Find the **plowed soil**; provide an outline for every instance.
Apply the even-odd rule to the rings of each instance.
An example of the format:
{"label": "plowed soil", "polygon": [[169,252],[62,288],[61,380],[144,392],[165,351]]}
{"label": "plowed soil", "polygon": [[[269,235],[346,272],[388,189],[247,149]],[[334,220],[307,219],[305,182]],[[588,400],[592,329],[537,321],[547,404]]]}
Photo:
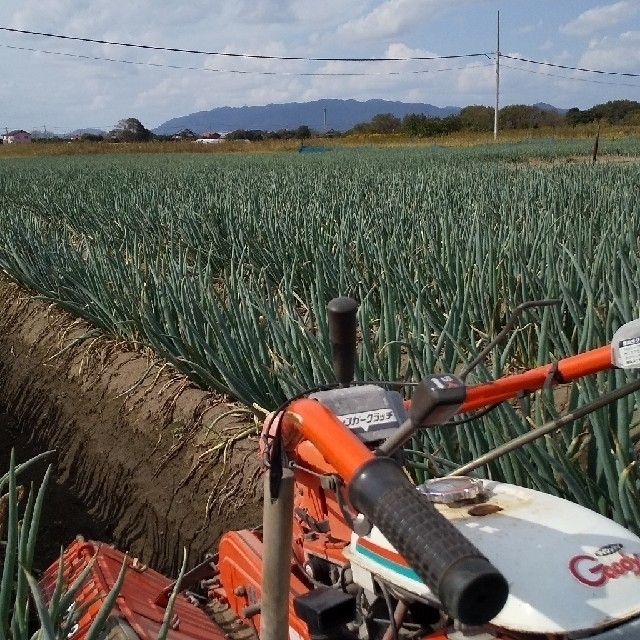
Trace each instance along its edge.
{"label": "plowed soil", "polygon": [[[113,544],[159,570],[174,575],[185,545],[192,564],[214,549],[222,531],[258,525],[261,511],[261,488],[254,420],[218,394],[201,390],[166,365],[153,362],[153,354],[102,336],[54,305],[38,300],[12,283],[0,277],[0,474],[8,469],[9,449],[15,445],[17,461],[23,461],[40,451],[53,449],[54,482],[47,492],[46,511],[41,525],[38,564],[43,567],[56,558],[60,548],[79,534]],[[41,481],[44,464],[18,482]],[[234,435],[239,439],[225,446]]]}

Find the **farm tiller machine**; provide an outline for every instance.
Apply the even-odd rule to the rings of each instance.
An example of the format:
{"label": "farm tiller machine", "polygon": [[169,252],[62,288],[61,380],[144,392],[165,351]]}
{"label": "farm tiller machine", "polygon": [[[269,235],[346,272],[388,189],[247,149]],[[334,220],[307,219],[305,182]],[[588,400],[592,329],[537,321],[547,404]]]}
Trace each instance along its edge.
{"label": "farm tiller machine", "polygon": [[[403,466],[403,446],[421,429],[448,423],[456,415],[488,408],[527,393],[612,368],[640,368],[640,319],[619,328],[610,344],[550,364],[475,385],[466,385],[466,374],[486,357],[515,321],[516,313],[501,333],[469,366],[456,374],[431,374],[416,385],[408,402],[390,384],[353,382],[356,350],[356,303],[348,298],[336,298],[328,306],[332,356],[337,383],[322,385],[290,400],[267,419],[260,443],[265,465],[264,524],[255,530],[229,531],[220,538],[218,553],[182,575],[178,585],[110,547],[78,538],[65,552],[61,566],[68,585],[84,571],[87,577],[66,616],[65,631],[68,640],[81,640],[117,581],[118,595],[110,600],[101,638],[154,640],[170,600],[172,608],[169,636],[178,640],[239,637],[266,640],[418,640],[565,640],[569,639],[628,640],[640,638],[640,539],[615,522],[567,500],[510,484],[462,475],[640,388],[638,379],[565,416],[524,434],[455,472],[415,485]],[[39,582],[45,597],[52,599],[59,567],[56,563]],[[118,580],[123,562],[128,568]]]}

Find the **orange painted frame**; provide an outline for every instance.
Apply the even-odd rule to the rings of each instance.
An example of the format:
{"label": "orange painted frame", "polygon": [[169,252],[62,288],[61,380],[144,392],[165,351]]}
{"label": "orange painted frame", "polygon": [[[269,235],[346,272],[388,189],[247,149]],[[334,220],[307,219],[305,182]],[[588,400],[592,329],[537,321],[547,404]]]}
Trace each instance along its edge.
{"label": "orange painted frame", "polygon": [[[315,400],[304,398],[292,402],[288,407],[282,422],[283,443],[287,451],[292,454],[298,444],[304,440],[311,441],[329,465],[348,483],[359,467],[374,455],[359,438],[355,435],[328,409]],[[513,398],[520,392],[529,392],[541,389],[547,382],[551,384],[565,383],[578,378],[612,368],[611,344],[601,347],[517,374],[506,376],[497,380],[467,387],[465,400],[457,412],[463,413]]]}

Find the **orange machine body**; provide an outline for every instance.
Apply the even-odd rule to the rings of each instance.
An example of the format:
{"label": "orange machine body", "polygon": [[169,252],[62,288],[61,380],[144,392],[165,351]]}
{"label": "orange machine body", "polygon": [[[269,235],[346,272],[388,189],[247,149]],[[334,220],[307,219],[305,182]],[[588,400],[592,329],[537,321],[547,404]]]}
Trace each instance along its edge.
{"label": "orange machine body", "polygon": [[[318,578],[309,575],[315,557],[325,560],[338,571],[348,563],[341,552],[350,541],[351,530],[346,524],[334,492],[322,486],[321,476],[336,473],[310,441],[301,440],[288,452],[295,465],[294,510],[289,612],[290,640],[309,639],[306,624],[295,615],[293,603],[294,596],[301,595],[314,588],[314,581]],[[225,533],[220,540],[218,565],[221,588],[214,590],[213,596],[228,603],[242,621],[260,631],[260,615],[259,604],[262,592],[262,561],[264,550],[260,531],[243,530]],[[316,401],[309,401],[320,407]]]}
{"label": "orange machine body", "polygon": [[[294,612],[293,598],[314,589],[316,584],[341,584],[348,565],[342,551],[350,543],[349,508],[345,488],[361,466],[375,454],[327,408],[315,399],[303,398],[289,404],[281,422],[282,441],[295,473],[292,541],[281,541],[292,546],[289,598],[289,640],[310,640],[306,625]],[[78,540],[65,551],[63,563],[65,581],[70,584],[93,559],[90,576],[76,598],[77,610],[84,611],[67,637],[71,640],[83,640],[105,597],[115,583],[123,561],[131,565],[111,615],[125,619],[141,640],[156,639],[165,612],[166,596],[171,590],[171,581],[150,569],[138,565],[119,552],[105,545]],[[228,531],[220,540],[217,564],[209,577],[208,594],[211,599],[228,605],[243,622],[258,635],[260,627],[260,605],[262,593],[262,569],[264,553],[261,530]],[[545,385],[563,382],[612,367],[610,347],[602,347],[580,355],[492,382],[470,386],[459,412],[469,411],[514,397],[521,391],[533,391]],[[169,635],[172,640],[225,640],[225,632],[186,597],[181,594],[177,600]],[[43,576],[40,586],[47,601],[52,600],[58,567],[56,562]],[[437,630],[424,636],[424,640],[442,640],[447,637],[445,631]],[[498,639],[512,637],[496,630]]]}
{"label": "orange machine body", "polygon": [[[140,640],[155,640],[158,636],[166,608],[155,603],[157,596],[171,585],[171,580],[111,547],[97,542],[78,539],[65,550],[63,557],[64,582],[67,586],[71,585],[87,566],[92,563],[90,573],[76,597],[69,616],[80,615],[78,619],[74,621],[66,637],[70,640],[83,640],[106,597],[115,584],[123,563],[128,565],[122,586],[110,615],[123,620],[131,627]],[[179,593],[173,609],[168,637],[174,640],[225,640],[224,633],[202,610]],[[57,561],[42,576],[39,585],[46,601],[51,602],[54,593],[58,569]]]}
{"label": "orange machine body", "polygon": [[[287,453],[295,466],[294,509],[291,574],[289,594],[289,640],[311,640],[305,623],[295,615],[293,598],[314,588],[314,581],[323,576],[312,577],[306,572],[312,570],[314,557],[327,561],[338,573],[348,565],[342,551],[350,541],[351,530],[346,523],[335,491],[326,488],[320,477],[335,474],[334,470],[310,441],[288,440],[289,446],[297,442]],[[262,591],[262,559],[264,551],[261,531],[242,530],[224,534],[220,540],[218,565],[220,576],[220,588],[212,590],[211,596],[228,604],[242,621],[260,632],[260,602]],[[422,640],[446,640],[451,628],[427,633]],[[351,451],[368,457],[374,454],[363,445],[364,451],[356,445]],[[297,402],[315,403],[318,412],[314,415],[322,417],[325,409],[315,401],[306,400]],[[336,418],[330,414],[331,419],[322,421],[324,426],[331,425]],[[500,634],[496,638],[511,640],[512,636]],[[294,403],[290,412],[301,406]],[[352,459],[351,466],[357,469],[357,465]],[[335,490],[342,491],[344,487],[339,485]]]}
{"label": "orange machine body", "polygon": [[[373,452],[328,409],[316,400],[306,398],[292,401],[282,419],[282,442],[295,471],[292,561],[289,607],[290,640],[309,639],[306,627],[295,615],[293,597],[311,589],[321,576],[312,576],[314,557],[329,562],[335,571],[340,571],[348,564],[342,552],[350,540],[351,530],[345,520],[343,509],[347,501],[345,493],[340,503],[338,497],[360,466],[373,457]],[[244,531],[226,533],[221,539],[219,564],[222,589],[216,593],[228,602],[240,618],[259,629],[259,605],[261,590],[262,544],[260,531]],[[606,346],[519,374],[508,376],[499,380],[468,387],[466,399],[458,413],[469,411],[512,398],[522,391],[534,391],[546,385],[558,384],[611,367],[611,347]],[[425,640],[439,640],[447,637],[445,631],[435,631],[425,636]],[[327,475],[341,478],[334,486],[326,482]],[[512,637],[496,630],[497,637],[507,639]]]}

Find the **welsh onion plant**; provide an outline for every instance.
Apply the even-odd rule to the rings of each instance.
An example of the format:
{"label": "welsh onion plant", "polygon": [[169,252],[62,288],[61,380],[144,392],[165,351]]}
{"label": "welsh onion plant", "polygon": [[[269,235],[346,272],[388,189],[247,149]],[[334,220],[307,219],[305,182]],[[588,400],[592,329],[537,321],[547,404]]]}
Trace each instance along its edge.
{"label": "welsh onion plant", "polygon": [[[0,503],[6,506],[6,541],[0,540],[2,547],[2,572],[0,580],[0,638],[15,640],[66,640],[72,632],[72,628],[85,612],[86,607],[96,603],[91,602],[79,607],[74,606],[76,597],[89,578],[96,557],[90,561],[70,585],[65,580],[62,552],[59,560],[57,576],[51,599],[47,603],[32,572],[45,492],[53,469],[49,466],[37,491],[31,486],[23,513],[19,513],[20,508],[17,479],[20,473],[49,456],[53,452],[44,452],[17,466],[12,449],[9,470],[0,479]],[[102,602],[85,636],[89,640],[104,636],[104,624],[112,612],[126,575],[127,563],[126,558],[113,586]],[[187,556],[185,548],[183,555],[182,566],[164,613],[157,640],[165,640],[168,634],[175,604],[186,567]],[[30,608],[33,602],[40,625],[34,632]]]}
{"label": "welsh onion plant", "polygon": [[9,471],[0,477],[0,500],[3,505],[3,517],[6,517],[6,540],[0,540],[2,547],[2,574],[0,580],[0,639],[11,638],[15,640],[26,640],[32,636],[29,627],[29,599],[28,578],[32,568],[45,490],[51,473],[51,466],[47,469],[42,483],[37,491],[31,486],[26,501],[23,514],[19,514],[18,486],[16,479],[19,474],[48,456],[52,452],[45,452],[24,463],[16,465],[12,450]]}
{"label": "welsh onion plant", "polygon": [[[636,196],[640,182],[639,164],[525,164],[530,157],[554,160],[591,149],[583,143],[488,146],[473,150],[436,149],[339,152],[312,157],[226,156],[171,159],[170,163],[160,158],[97,158],[65,161],[58,166],[42,161],[7,163],[0,181],[0,229],[5,240],[0,250],[0,265],[11,277],[107,331],[145,343],[201,385],[227,392],[246,404],[272,408],[293,393],[332,378],[327,346],[326,303],[336,295],[353,295],[360,303],[361,346],[356,375],[361,379],[415,380],[430,372],[455,370],[475,355],[503,325],[513,307],[526,300],[560,297],[563,306],[530,314],[472,375],[481,381],[609,342],[616,328],[639,314],[637,238],[640,234]],[[638,397],[633,397],[495,463],[481,473],[570,497],[638,530],[640,526],[635,507],[638,484],[630,430]],[[417,452],[430,451],[450,466],[464,463],[531,427],[521,412],[506,404],[481,421],[453,429],[433,430],[413,443]],[[612,373],[573,385],[566,392],[569,412],[620,382]],[[558,412],[555,398],[541,392],[530,400],[529,419],[540,424]],[[621,141],[616,153],[632,148]]]}

